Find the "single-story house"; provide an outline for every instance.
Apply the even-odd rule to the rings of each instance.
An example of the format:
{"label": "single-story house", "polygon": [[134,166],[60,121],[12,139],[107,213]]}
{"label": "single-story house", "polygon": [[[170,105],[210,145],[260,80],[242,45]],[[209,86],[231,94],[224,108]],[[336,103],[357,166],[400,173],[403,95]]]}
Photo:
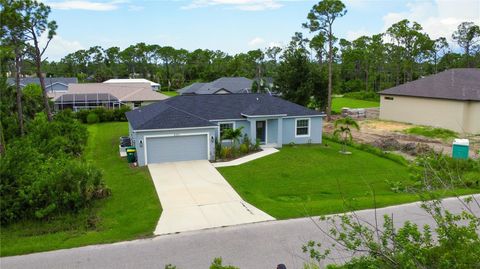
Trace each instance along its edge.
{"label": "single-story house", "polygon": [[70,84],[69,87],[68,92],[55,98],[55,107],[60,110],[68,108],[73,110],[90,109],[98,107],[117,108],[123,105],[131,106],[132,110],[141,106],[148,105],[168,98],[168,96],[151,90],[151,87],[149,83],[92,83],[85,83],[83,84]]}
{"label": "single-story house", "polygon": [[202,94],[219,94],[242,93],[250,93],[253,81],[247,78],[243,77],[223,77],[208,83],[194,83],[176,91],[181,95]]}
{"label": "single-story house", "polygon": [[233,94],[219,95],[215,94],[205,95],[181,95],[147,106],[126,113],[129,124],[129,134],[137,150],[138,164],[141,166],[154,163],[194,160],[200,159],[215,160],[215,142],[220,140],[224,130],[243,127],[241,135],[246,135],[253,141],[259,140],[264,146],[280,147],[284,144],[294,143],[299,144],[322,142],[322,126],[324,114],[267,94]]}
{"label": "single-story house", "polygon": [[138,84],[136,83],[148,83],[151,85],[151,89],[155,91],[159,90],[160,88],[160,84],[146,79],[140,78],[138,79],[110,79],[102,83],[119,83],[121,84],[132,83]]}
{"label": "single-story house", "polygon": [[480,69],[476,68],[461,68],[457,69],[451,69],[391,88],[380,92],[381,97],[380,108],[380,119],[444,128],[464,133],[480,133]]}
{"label": "single-story house", "polygon": [[[75,77],[45,77],[44,80],[47,93],[50,97],[53,97],[60,94],[66,93],[68,89],[68,84],[77,84],[79,80]],[[23,78],[20,78],[20,84],[21,88],[22,88],[29,84],[33,84],[40,85],[40,80],[36,77],[27,77]],[[15,85],[15,78],[8,78],[6,82],[10,85]]]}

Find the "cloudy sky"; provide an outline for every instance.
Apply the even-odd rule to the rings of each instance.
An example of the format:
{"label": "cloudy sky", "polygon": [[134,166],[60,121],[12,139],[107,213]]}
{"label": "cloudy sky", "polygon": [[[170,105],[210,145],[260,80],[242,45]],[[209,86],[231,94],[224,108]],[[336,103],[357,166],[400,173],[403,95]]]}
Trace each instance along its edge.
{"label": "cloudy sky", "polygon": [[[301,0],[144,0],[140,1],[126,0],[101,1],[97,0],[64,1],[60,0],[44,0],[52,9],[51,18],[57,21],[59,26],[57,34],[46,53],[49,60],[58,60],[70,52],[96,45],[104,47],[117,46],[121,48],[140,42],[170,46],[191,50],[199,48],[225,51],[229,53],[244,52],[253,49],[286,44],[295,31],[308,32],[300,27],[306,20],[307,13],[317,1]],[[370,35],[385,31],[390,25],[404,18],[419,22],[432,39],[441,36],[449,38],[458,24],[464,21],[473,21],[480,25],[480,0],[344,0],[348,11],[345,17],[338,19],[334,28],[336,36],[350,40],[363,35]]]}

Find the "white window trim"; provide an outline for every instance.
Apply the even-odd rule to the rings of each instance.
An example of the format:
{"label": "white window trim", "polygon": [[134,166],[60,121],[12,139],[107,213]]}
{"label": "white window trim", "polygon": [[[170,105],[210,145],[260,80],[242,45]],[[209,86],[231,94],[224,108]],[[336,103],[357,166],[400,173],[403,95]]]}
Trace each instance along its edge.
{"label": "white window trim", "polygon": [[218,140],[222,142],[224,141],[227,142],[234,142],[230,139],[222,139],[221,136],[220,131],[221,133],[220,126],[222,124],[232,124],[234,130],[235,128],[236,130],[236,123],[233,121],[228,121],[223,122],[218,122]]}
{"label": "white window trim", "polygon": [[[311,122],[310,118],[296,118],[295,121],[295,137],[297,138],[306,137],[310,137],[311,131]],[[308,133],[305,135],[297,135],[298,121],[300,121],[301,120],[307,120],[308,124],[307,129],[308,127]]]}

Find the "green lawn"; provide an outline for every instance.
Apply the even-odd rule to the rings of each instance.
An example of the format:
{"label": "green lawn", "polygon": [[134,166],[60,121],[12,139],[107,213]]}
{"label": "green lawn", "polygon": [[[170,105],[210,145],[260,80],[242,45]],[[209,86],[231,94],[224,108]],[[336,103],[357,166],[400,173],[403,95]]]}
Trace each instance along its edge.
{"label": "green lawn", "polygon": [[161,208],[151,179],[147,168],[129,168],[125,160],[120,158],[118,152],[118,137],[128,134],[128,126],[126,122],[105,123],[88,126],[89,140],[85,155],[86,160],[93,163],[103,170],[105,182],[112,192],[111,196],[106,199],[99,201],[90,209],[73,216],[65,216],[59,219],[48,222],[27,222],[19,223],[6,227],[2,227],[0,255],[5,256],[58,249],[76,247],[91,244],[107,243],[151,236],[161,213]]}
{"label": "green lawn", "polygon": [[342,107],[357,108],[364,108],[379,107],[379,102],[361,100],[342,97],[336,97],[332,99],[332,111],[339,112],[341,112]]}
{"label": "green lawn", "polygon": [[416,195],[392,192],[385,180],[394,181],[407,181],[409,176],[407,167],[393,161],[353,148],[349,148],[353,155],[343,155],[339,153],[340,145],[329,141],[327,147],[320,145],[285,146],[278,153],[238,166],[219,168],[219,170],[240,195],[250,203],[276,218],[281,219],[345,212],[344,199],[350,200],[355,209],[374,208],[371,190],[374,190],[378,207],[411,202],[419,199]]}
{"label": "green lawn", "polygon": [[179,94],[175,91],[161,91],[161,93],[171,97],[177,96]]}

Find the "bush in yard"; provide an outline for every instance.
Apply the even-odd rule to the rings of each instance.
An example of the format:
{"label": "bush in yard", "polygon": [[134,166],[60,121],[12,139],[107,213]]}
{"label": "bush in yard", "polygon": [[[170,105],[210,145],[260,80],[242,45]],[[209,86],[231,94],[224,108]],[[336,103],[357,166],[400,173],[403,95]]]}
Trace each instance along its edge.
{"label": "bush in yard", "polygon": [[13,141],[7,145],[5,153],[1,158],[0,167],[0,223],[3,225],[23,219],[42,219],[65,212],[75,212],[87,206],[94,200],[108,195],[109,191],[104,185],[100,171],[89,164],[84,163],[76,157],[81,155],[87,141],[88,134],[85,127],[72,117],[71,111],[64,111],[57,114],[52,122],[48,122],[44,114],[38,114],[28,127],[29,131],[27,135]]}
{"label": "bush in yard", "polygon": [[87,118],[90,113],[94,113],[97,114],[98,118],[98,122],[124,121],[127,121],[125,114],[127,112],[131,110],[130,107],[126,106],[122,106],[121,108],[117,109],[108,109],[101,107],[91,110],[82,110],[75,113],[76,118],[80,120],[83,123],[88,123],[88,119]]}
{"label": "bush in yard", "polygon": [[452,189],[456,187],[479,187],[480,181],[480,160],[466,159],[454,159],[439,153],[432,152],[428,154],[420,155],[410,167],[411,175],[416,187],[424,188],[427,186],[433,189]]}
{"label": "bush in yard", "polygon": [[99,117],[96,113],[92,112],[90,112],[87,117],[87,123],[90,124],[98,123],[99,121]]}

